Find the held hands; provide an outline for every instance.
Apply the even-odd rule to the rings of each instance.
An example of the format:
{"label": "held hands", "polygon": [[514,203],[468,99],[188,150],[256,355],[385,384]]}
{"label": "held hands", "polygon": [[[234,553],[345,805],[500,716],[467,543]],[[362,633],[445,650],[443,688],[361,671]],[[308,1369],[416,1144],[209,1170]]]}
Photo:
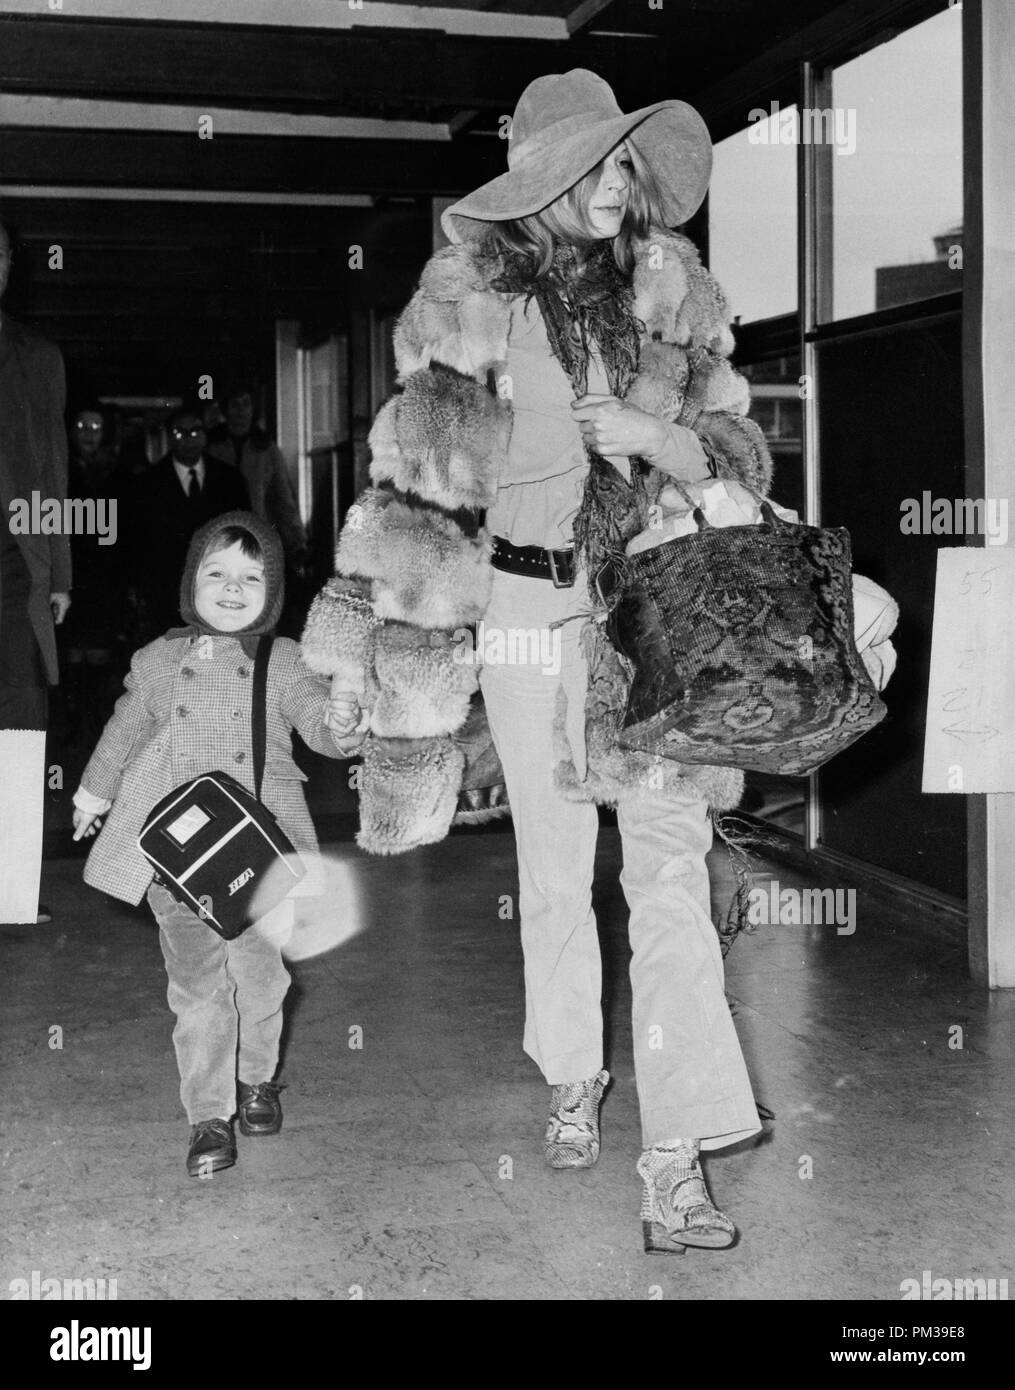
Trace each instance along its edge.
{"label": "held hands", "polygon": [[705,451],[694,432],[683,426],[666,422],[654,415],[611,395],[589,393],[573,402],[571,408],[585,442],[604,458],[637,456],[656,467],[683,480],[700,479],[707,462]]}
{"label": "held hands", "polygon": [[101,817],[94,813],[85,812],[75,808],[73,812],[73,819],[74,831],[73,840],[77,841],[85,837],[93,836],[101,827]]}
{"label": "held hands", "polygon": [[62,625],[71,605],[71,598],[69,593],[64,592],[50,593],[49,600],[55,626]]}
{"label": "held hands", "polygon": [[355,734],[364,732],[366,727],[366,713],[362,708],[355,693],[347,690],[336,689],[333,684],[332,692],[325,709],[324,721],[336,739],[346,739]]}

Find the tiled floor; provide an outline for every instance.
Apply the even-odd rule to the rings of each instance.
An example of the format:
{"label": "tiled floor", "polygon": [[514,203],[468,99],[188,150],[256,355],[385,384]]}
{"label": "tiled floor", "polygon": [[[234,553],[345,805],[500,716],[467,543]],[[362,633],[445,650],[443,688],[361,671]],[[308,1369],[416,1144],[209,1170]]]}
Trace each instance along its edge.
{"label": "tiled floor", "polygon": [[[116,1278],[119,1298],[422,1299],[898,1299],[906,1277],[1015,1278],[1015,1086],[1015,995],[982,991],[967,979],[963,957],[859,896],[855,934],[839,935],[833,926],[762,926],[733,945],[727,981],[759,1100],[776,1115],[762,1139],[709,1160],[711,1188],[743,1233],[734,1249],[651,1259],[640,1250],[638,1145],[617,831],[601,832],[597,903],[608,969],[609,1063],[615,1080],[603,1106],[603,1157],[590,1172],[550,1172],[541,1157],[548,1090],[520,1047],[523,991],[516,923],[499,919],[499,898],[516,890],[511,834],[471,832],[397,860],[367,859],[348,842],[330,846],[334,878],[327,918],[301,935],[286,1041],[285,1131],[277,1139],[241,1140],[240,1164],[204,1182],[185,1176],[186,1123],[179,1105],[161,956],[148,912],[110,904],[80,882],[80,858],[47,861],[43,896],[55,912],[51,926],[0,928],[4,1214],[0,1298],[15,1278]],[[802,882],[782,865],[771,867],[783,887]]]}

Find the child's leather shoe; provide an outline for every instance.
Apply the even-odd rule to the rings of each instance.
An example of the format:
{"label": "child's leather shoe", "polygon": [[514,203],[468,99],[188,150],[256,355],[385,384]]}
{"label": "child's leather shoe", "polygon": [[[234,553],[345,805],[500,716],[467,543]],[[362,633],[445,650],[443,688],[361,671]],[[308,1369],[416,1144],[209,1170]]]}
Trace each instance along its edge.
{"label": "child's leather shoe", "polygon": [[237,1150],[231,1120],[215,1118],[192,1125],[190,1144],[187,1159],[187,1171],[189,1175],[200,1177],[209,1175],[214,1171],[234,1165],[237,1158]]}
{"label": "child's leather shoe", "polygon": [[240,1132],[246,1136],[276,1135],[282,1127],[283,1116],[278,1096],[282,1086],[276,1083],[267,1082],[250,1085],[238,1081],[238,1121]]}

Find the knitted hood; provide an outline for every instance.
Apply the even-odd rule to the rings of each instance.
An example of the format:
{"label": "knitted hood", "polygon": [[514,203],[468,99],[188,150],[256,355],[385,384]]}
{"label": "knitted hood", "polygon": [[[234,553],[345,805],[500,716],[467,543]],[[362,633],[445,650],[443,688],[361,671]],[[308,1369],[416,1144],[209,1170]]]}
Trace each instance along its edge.
{"label": "knitted hood", "polygon": [[[173,629],[165,635],[169,638],[200,635],[233,636],[239,640],[246,654],[251,658],[255,655],[259,637],[274,631],[280,617],[284,601],[284,553],[280,538],[274,527],[251,512],[236,510],[216,516],[202,526],[191,539],[180,586],[180,611],[185,623],[184,627]],[[231,526],[243,527],[255,537],[261,548],[265,571],[265,603],[260,616],[245,627],[228,634],[207,624],[197,613],[194,603],[196,575],[211,541],[224,529]]]}

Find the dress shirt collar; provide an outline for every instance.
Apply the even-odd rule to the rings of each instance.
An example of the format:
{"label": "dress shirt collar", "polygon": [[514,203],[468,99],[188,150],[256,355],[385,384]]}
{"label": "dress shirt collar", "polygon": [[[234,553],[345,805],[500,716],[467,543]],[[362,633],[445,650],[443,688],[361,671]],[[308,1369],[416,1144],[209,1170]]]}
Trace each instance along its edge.
{"label": "dress shirt collar", "polygon": [[[182,464],[174,457],[172,461],[179,481],[184,493],[189,495],[190,474],[191,466]],[[199,486],[203,492],[205,481],[205,463],[203,455],[194,466]]]}

